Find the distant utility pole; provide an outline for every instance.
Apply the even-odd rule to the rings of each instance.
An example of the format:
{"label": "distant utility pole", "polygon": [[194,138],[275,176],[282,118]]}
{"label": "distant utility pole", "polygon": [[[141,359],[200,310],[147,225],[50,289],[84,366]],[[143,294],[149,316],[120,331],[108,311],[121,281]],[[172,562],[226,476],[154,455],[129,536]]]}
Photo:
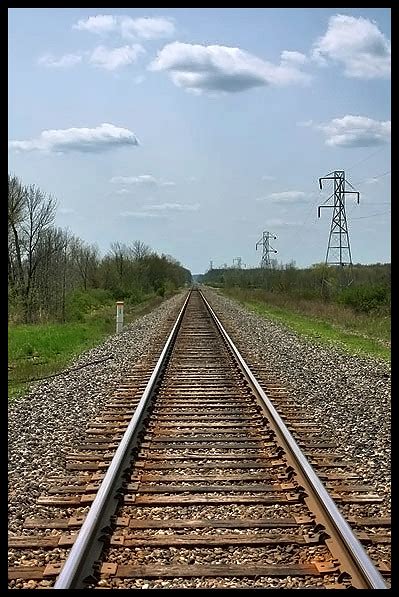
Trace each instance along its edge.
{"label": "distant utility pole", "polygon": [[[353,194],[357,195],[357,202],[359,205],[360,196],[359,192],[355,191],[353,186],[346,180],[344,171],[334,171],[323,177],[319,178],[319,182],[320,190],[322,190],[322,180],[334,180],[334,192],[327,200],[327,201],[333,197],[333,205],[320,205],[318,208],[318,217],[320,217],[320,208],[333,208],[332,218],[325,262],[326,265],[352,266],[352,261],[349,237],[345,207],[345,194]],[[345,183],[349,185],[353,190],[349,191],[345,189]]]}
{"label": "distant utility pole", "polygon": [[235,259],[233,257],[233,268],[236,264],[236,268],[241,269],[242,259],[243,258],[239,257]]}
{"label": "distant utility pole", "polygon": [[263,246],[263,252],[261,262],[261,268],[270,268],[271,266],[270,253],[278,253],[270,244],[270,238],[274,239],[278,238],[271,233],[267,231],[263,231],[261,239],[256,243],[256,251],[259,245]]}

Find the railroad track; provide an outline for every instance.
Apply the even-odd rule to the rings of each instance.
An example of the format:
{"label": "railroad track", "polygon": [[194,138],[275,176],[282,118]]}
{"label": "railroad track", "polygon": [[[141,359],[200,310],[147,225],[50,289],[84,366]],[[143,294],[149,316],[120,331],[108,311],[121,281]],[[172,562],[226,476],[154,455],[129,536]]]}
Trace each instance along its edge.
{"label": "railroad track", "polygon": [[104,414],[88,426],[86,443],[67,455],[66,475],[55,477],[46,495],[38,499],[38,516],[26,520],[23,535],[9,538],[10,561],[9,588],[183,588],[269,587],[386,588],[387,565],[371,561],[362,545],[388,542],[389,519],[359,515],[346,522],[339,511],[347,504],[372,504],[379,500],[370,487],[360,485],[335,446],[317,433],[317,429],[274,380],[256,380],[201,292],[191,290],[155,366],[154,354],[148,363],[136,365],[127,381],[115,392]]}

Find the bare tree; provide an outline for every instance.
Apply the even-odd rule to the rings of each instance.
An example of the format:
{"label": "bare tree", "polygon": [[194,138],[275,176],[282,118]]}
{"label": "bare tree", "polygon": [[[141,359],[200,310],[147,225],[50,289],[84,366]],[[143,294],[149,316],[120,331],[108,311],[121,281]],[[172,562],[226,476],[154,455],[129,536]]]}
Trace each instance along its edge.
{"label": "bare tree", "polygon": [[141,241],[134,241],[130,249],[134,259],[139,261],[144,259],[146,257],[150,256],[152,252],[149,246],[144,243]]}
{"label": "bare tree", "polygon": [[36,250],[37,254],[38,264],[35,277],[36,282],[35,287],[35,297],[40,319],[43,315],[49,315],[64,320],[65,310],[66,274],[67,264],[67,251],[70,233],[60,228],[49,227],[44,232]]}
{"label": "bare tree", "polygon": [[38,263],[38,254],[36,250],[41,239],[45,231],[54,221],[56,205],[56,201],[52,197],[47,195],[34,185],[30,185],[27,189],[26,196],[26,218],[21,225],[23,246],[25,251],[25,266],[24,305],[25,319],[28,323],[32,320],[31,303],[31,296],[35,273]]}
{"label": "bare tree", "polygon": [[14,287],[23,281],[23,272],[21,248],[20,233],[20,226],[25,214],[26,200],[26,189],[21,183],[17,177],[8,175],[8,267],[9,283]]}
{"label": "bare tree", "polygon": [[96,246],[85,245],[81,240],[75,238],[71,247],[72,259],[79,273],[85,291],[87,290],[90,280],[91,282],[98,264],[98,250]]}
{"label": "bare tree", "polygon": [[17,294],[23,305],[24,313],[24,320],[29,323],[32,319],[32,294],[36,269],[38,265],[39,252],[37,250],[44,233],[54,220],[56,203],[52,197],[47,195],[34,185],[27,187],[22,185],[15,176],[9,178],[8,201],[9,260],[9,275]]}
{"label": "bare tree", "polygon": [[124,275],[124,268],[125,264],[129,259],[130,255],[130,251],[126,244],[118,242],[111,243],[111,255],[113,259],[116,263],[119,277],[122,282]]}
{"label": "bare tree", "polygon": [[102,288],[117,296],[129,297],[133,301],[141,301],[146,294],[163,291],[169,287],[175,288],[185,281],[184,268],[170,256],[164,255],[160,256],[142,241],[135,241],[129,246],[120,242],[112,243],[110,252],[100,260],[97,246],[87,244],[67,230],[54,227],[56,201],[35,185],[25,186],[16,176],[8,175],[8,268],[10,317],[16,321],[23,319],[27,323],[37,320],[65,320],[69,294],[78,289],[86,291],[95,288]]}

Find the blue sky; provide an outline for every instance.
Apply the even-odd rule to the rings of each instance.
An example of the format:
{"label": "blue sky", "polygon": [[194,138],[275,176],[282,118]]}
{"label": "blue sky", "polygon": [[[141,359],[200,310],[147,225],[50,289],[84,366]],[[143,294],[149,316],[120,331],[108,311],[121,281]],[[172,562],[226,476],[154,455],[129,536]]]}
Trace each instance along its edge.
{"label": "blue sky", "polygon": [[301,267],[325,260],[331,213],[325,209],[318,220],[317,207],[332,192],[328,186],[320,193],[317,178],[335,170],[345,170],[348,180],[362,193],[359,206],[348,195],[347,210],[353,261],[363,263],[390,262],[390,9],[38,9],[9,9],[9,170],[27,183],[34,183],[58,199],[57,222],[105,253],[113,240],[128,243],[139,239],[157,251],[172,255],[195,274],[207,271],[211,259],[215,268],[240,257],[246,266],[258,265],[261,255],[254,248],[264,229],[276,234],[277,259],[285,263],[293,260]]}

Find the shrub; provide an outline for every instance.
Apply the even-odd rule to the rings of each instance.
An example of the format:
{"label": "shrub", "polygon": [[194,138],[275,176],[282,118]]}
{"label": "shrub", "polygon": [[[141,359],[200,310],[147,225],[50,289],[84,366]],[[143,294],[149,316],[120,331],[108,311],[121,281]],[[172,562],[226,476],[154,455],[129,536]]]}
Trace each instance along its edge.
{"label": "shrub", "polygon": [[79,290],[73,291],[66,296],[66,321],[84,321],[86,315],[112,301],[112,293],[106,290],[100,289],[92,289],[87,291]]}
{"label": "shrub", "polygon": [[129,295],[129,291],[125,290],[120,287],[114,287],[110,293],[113,300],[117,301],[118,300],[125,300]]}
{"label": "shrub", "polygon": [[373,286],[363,286],[351,287],[341,290],[337,298],[337,302],[351,307],[357,312],[368,313],[372,311],[390,305],[390,291],[388,287],[375,285]]}
{"label": "shrub", "polygon": [[127,305],[134,305],[139,304],[145,301],[147,297],[145,293],[139,288],[135,288],[129,292],[130,293],[126,295],[126,299],[125,301]]}

